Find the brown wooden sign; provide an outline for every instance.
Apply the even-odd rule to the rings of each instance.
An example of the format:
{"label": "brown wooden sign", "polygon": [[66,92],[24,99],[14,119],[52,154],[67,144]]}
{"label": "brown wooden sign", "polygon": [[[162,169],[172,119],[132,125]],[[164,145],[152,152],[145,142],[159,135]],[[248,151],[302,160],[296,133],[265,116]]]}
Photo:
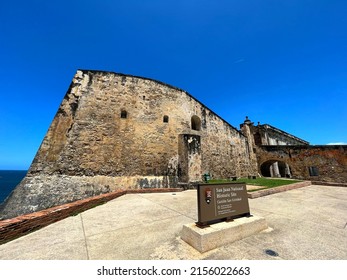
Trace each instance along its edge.
{"label": "brown wooden sign", "polygon": [[250,216],[250,213],[248,199],[246,185],[245,183],[224,183],[220,184],[198,184],[198,220],[197,225],[203,226],[225,220],[231,220],[239,217]]}

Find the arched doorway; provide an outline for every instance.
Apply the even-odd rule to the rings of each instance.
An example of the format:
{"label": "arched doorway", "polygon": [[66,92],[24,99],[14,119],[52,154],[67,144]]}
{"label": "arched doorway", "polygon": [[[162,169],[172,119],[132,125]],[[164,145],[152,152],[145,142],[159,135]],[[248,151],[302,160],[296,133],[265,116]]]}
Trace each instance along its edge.
{"label": "arched doorway", "polygon": [[262,176],[267,177],[285,177],[290,178],[291,176],[291,171],[290,166],[286,163],[282,161],[274,160],[269,160],[260,165],[260,169]]}

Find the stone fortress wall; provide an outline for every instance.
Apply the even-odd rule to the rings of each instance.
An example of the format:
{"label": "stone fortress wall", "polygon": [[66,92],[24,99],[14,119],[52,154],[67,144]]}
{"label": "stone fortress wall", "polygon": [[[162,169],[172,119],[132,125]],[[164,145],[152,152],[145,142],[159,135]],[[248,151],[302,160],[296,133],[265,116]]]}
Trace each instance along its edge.
{"label": "stone fortress wall", "polygon": [[185,91],[150,79],[108,72],[84,70],[78,70],[39,149],[25,178],[5,202],[1,213],[1,217],[10,217],[40,210],[57,205],[121,189],[177,187],[181,182],[187,184],[192,182],[201,181],[203,173],[210,173],[214,178],[243,177],[256,172],[257,168],[256,158],[249,146],[245,136]]}
{"label": "stone fortress wall", "polygon": [[155,80],[110,72],[85,70],[78,70],[31,165],[27,175],[0,207],[0,219],[8,218],[119,190],[127,190],[180,187],[201,181],[203,174],[208,173],[214,178],[247,177],[247,176],[284,177],[328,182],[347,183],[347,146],[310,146],[308,142],[272,126],[267,124],[255,126],[248,118],[240,126],[240,131],[233,127],[187,92]]}
{"label": "stone fortress wall", "polygon": [[347,146],[343,145],[323,145],[311,146],[308,142],[286,132],[267,124],[261,125],[259,124],[255,126],[247,117],[244,123],[240,125],[241,130],[247,137],[252,146],[253,151],[256,155],[257,159],[259,175],[267,177],[283,177],[301,179],[305,180],[326,182],[333,183],[341,183],[345,184],[347,181]]}
{"label": "stone fortress wall", "polygon": [[258,142],[260,137],[260,145],[309,145],[309,143],[295,136],[283,131],[268,124],[262,124],[264,125],[259,125],[256,127],[256,131],[257,131],[254,136],[259,137]]}
{"label": "stone fortress wall", "polygon": [[339,183],[346,184],[347,180],[347,145],[323,145],[289,146],[262,146],[257,149],[257,156],[259,164],[259,168],[263,176],[269,175],[266,171],[274,162],[278,163],[278,175],[270,177],[287,177],[285,173],[285,167],[288,165],[291,177],[298,179],[331,183]]}

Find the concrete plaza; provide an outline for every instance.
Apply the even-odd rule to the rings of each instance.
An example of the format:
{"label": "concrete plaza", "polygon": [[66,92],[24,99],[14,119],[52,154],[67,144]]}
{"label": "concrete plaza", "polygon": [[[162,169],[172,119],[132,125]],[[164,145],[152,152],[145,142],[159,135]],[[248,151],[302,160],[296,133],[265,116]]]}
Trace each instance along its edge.
{"label": "concrete plaza", "polygon": [[28,260],[32,259],[51,260],[99,260],[112,259],[119,260],[202,259],[225,259],[276,260],[282,259],[291,260],[328,260],[332,259],[347,260],[347,187],[311,186],[249,200],[251,214],[266,218],[269,228],[262,232],[244,239],[204,253],[200,253],[182,240],[180,235],[183,225],[197,221],[197,213],[196,190],[191,190],[173,193],[128,194],[113,200],[105,204],[55,223],[35,232],[0,246],[0,259],[15,260]]}

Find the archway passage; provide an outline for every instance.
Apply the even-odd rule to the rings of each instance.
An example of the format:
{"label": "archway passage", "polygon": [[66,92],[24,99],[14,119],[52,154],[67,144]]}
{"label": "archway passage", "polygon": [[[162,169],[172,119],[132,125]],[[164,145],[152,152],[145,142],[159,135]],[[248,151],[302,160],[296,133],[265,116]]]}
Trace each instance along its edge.
{"label": "archway passage", "polygon": [[271,160],[264,162],[260,167],[260,169],[262,176],[267,177],[285,177],[290,178],[291,176],[291,171],[290,166],[286,163],[282,161],[272,160]]}

